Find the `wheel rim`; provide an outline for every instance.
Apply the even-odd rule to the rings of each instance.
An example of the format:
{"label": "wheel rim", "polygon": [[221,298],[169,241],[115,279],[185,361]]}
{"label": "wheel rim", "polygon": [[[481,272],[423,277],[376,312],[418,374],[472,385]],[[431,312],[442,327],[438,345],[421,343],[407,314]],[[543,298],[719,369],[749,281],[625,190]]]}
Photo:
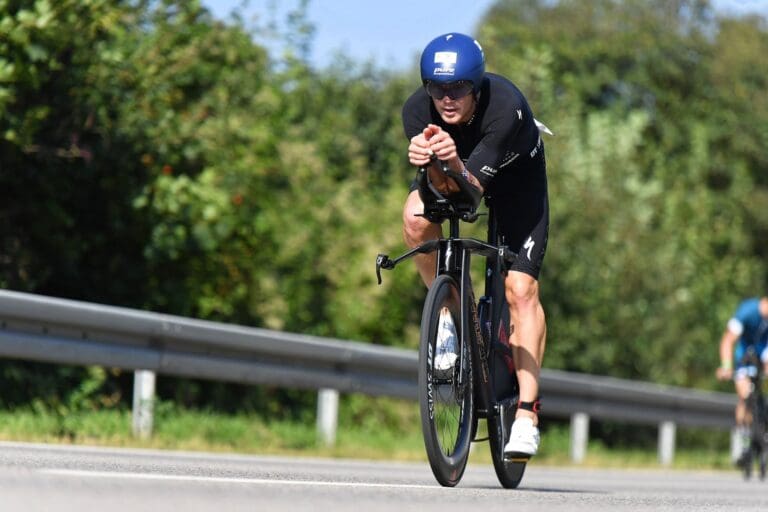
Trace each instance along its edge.
{"label": "wheel rim", "polygon": [[[469,349],[461,341],[460,310],[457,285],[450,276],[439,276],[432,286],[426,300],[422,322],[419,380],[422,424],[425,446],[430,464],[437,481],[446,486],[456,485],[462,476],[469,452],[473,415],[472,385]],[[459,356],[450,370],[439,371],[435,366],[437,337],[441,311],[446,307],[454,324]]]}
{"label": "wheel rim", "polygon": [[[460,356],[453,371],[447,374],[438,370],[434,367],[435,357],[429,359],[434,363],[426,371],[431,382],[433,395],[432,421],[435,431],[435,435],[443,455],[447,457],[453,456],[461,446],[462,436],[466,434],[463,428],[466,411],[466,395],[469,391],[468,373],[466,369],[462,370],[460,361],[467,359]],[[459,324],[458,307],[451,304],[449,299],[440,304],[449,312],[455,326],[457,335],[461,340],[461,333]],[[434,342],[430,347],[435,355]],[[464,352],[465,348],[460,343],[460,351]]]}

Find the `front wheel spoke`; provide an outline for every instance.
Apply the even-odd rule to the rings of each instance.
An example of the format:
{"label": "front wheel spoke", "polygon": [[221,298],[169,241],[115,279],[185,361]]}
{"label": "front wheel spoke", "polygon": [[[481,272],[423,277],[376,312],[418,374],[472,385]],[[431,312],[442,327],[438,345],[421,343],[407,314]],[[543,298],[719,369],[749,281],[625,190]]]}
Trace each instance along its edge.
{"label": "front wheel spoke", "polygon": [[450,455],[454,452],[456,444],[457,438],[457,430],[453,421],[453,415],[450,419],[446,419],[446,424],[443,433],[445,453]]}
{"label": "front wheel spoke", "polygon": [[[442,449],[443,453],[449,455],[453,453],[458,437],[458,432],[460,416],[460,410],[452,392],[438,392],[437,397],[435,419],[435,425]],[[452,390],[452,387],[447,388]]]}

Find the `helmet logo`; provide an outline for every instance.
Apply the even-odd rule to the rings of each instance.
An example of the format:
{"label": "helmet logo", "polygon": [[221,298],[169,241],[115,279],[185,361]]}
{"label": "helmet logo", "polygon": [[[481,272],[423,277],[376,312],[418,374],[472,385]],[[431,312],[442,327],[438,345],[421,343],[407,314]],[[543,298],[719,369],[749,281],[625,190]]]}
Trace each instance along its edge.
{"label": "helmet logo", "polygon": [[447,75],[452,76],[455,72],[455,67],[457,60],[457,52],[441,51],[439,52],[435,52],[434,57],[434,63],[439,65],[434,68],[434,75]]}

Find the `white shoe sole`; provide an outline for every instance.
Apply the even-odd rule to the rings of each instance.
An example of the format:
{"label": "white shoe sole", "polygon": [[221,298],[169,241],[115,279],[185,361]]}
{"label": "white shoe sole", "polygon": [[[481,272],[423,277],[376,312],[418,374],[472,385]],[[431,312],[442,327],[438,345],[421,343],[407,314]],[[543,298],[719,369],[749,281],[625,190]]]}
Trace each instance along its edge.
{"label": "white shoe sole", "polygon": [[523,444],[523,443],[512,445],[509,442],[505,447],[504,451],[505,455],[509,455],[532,456],[536,454],[538,450],[538,446],[536,446],[529,444]]}

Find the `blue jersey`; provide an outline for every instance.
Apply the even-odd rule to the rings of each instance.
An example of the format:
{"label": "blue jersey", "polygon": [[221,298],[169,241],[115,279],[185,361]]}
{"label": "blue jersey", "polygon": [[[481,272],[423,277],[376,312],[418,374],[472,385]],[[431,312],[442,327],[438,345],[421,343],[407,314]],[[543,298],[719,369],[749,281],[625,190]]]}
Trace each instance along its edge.
{"label": "blue jersey", "polygon": [[758,345],[768,343],[768,319],[762,316],[759,309],[760,298],[755,298],[745,299],[739,306],[734,315],[728,323],[729,330],[738,336],[740,343],[747,345]]}
{"label": "blue jersey", "polygon": [[739,377],[739,370],[746,367],[743,359],[748,347],[754,346],[757,354],[764,363],[768,361],[768,319],[762,316],[759,309],[760,298],[751,298],[743,301],[738,307],[735,314],[728,322],[728,330],[739,337],[738,342],[735,347],[734,357],[737,371],[735,378]]}

